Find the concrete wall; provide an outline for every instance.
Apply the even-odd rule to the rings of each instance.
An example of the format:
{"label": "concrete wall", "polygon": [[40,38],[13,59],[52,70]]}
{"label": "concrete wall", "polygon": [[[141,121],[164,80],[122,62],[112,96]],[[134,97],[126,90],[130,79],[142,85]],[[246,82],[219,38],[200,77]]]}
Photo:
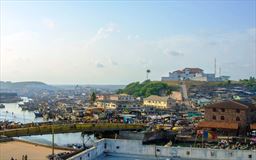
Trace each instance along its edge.
{"label": "concrete wall", "polygon": [[[157,157],[161,159],[164,158],[164,159],[174,157],[180,157],[186,159],[191,159],[214,160],[252,160],[256,159],[256,151],[229,150],[208,149],[204,148],[177,147],[169,147],[150,145],[142,145],[142,142],[139,140],[123,140],[119,139],[115,140],[111,139],[105,139],[97,143],[98,149],[94,148],[83,152],[76,156],[68,160],[80,160],[80,157],[82,157],[82,160],[91,160],[96,157],[103,153],[111,155],[119,155],[131,157],[142,157],[144,158],[148,157],[150,158]],[[91,157],[87,157],[89,152]]]}
{"label": "concrete wall", "polygon": [[97,141],[94,146],[95,147],[93,147],[78,154],[73,156],[73,157],[66,159],[69,160],[93,160],[95,159],[104,153],[105,149],[104,147],[105,143],[105,141],[106,140],[102,139],[98,141]]}

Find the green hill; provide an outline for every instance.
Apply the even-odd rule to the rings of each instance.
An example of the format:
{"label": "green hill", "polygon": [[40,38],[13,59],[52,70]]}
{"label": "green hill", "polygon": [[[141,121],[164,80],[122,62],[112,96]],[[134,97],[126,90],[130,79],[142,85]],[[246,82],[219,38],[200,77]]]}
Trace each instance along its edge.
{"label": "green hill", "polygon": [[139,82],[134,82],[129,84],[123,89],[118,90],[117,94],[118,93],[124,93],[138,97],[147,97],[151,95],[157,95],[161,96],[170,94],[173,91],[178,89],[178,85],[168,85],[167,83],[158,81],[152,81],[148,80],[141,83]]}

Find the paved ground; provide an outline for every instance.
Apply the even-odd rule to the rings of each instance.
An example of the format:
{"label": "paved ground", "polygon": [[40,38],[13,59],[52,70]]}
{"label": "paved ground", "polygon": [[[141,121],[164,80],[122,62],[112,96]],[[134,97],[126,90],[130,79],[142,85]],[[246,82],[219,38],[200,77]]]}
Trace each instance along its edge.
{"label": "paved ground", "polygon": [[[6,142],[0,143],[0,160],[10,160],[12,156],[13,158],[18,160],[22,160],[22,155],[23,155],[27,154],[28,158],[28,160],[47,160],[47,155],[51,154],[52,152],[51,148],[26,143],[17,141],[9,141],[11,142]],[[55,153],[67,152],[68,151],[64,150],[55,149]]]}

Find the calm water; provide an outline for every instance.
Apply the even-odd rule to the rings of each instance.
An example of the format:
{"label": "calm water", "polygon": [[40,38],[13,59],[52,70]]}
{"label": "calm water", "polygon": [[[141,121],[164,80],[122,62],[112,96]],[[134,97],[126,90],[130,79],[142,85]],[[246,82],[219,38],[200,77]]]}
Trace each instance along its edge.
{"label": "calm water", "polygon": [[[35,118],[35,116],[33,112],[26,111],[22,111],[22,110],[18,105],[18,103],[3,103],[5,106],[5,108],[0,108],[0,121],[2,121],[6,120],[18,122],[25,123],[38,122],[42,122],[43,120],[43,118]],[[24,102],[28,101],[28,98],[24,97],[22,97],[23,101]],[[21,101],[20,103],[22,103]]]}
{"label": "calm water", "polygon": [[[33,112],[29,111],[22,111],[22,110],[18,105],[18,103],[3,103],[5,106],[5,108],[0,109],[0,121],[2,121],[6,120],[24,123],[39,122],[44,122],[43,118],[35,118],[35,116]],[[55,144],[59,145],[60,146],[65,146],[68,144],[81,144],[83,143],[83,139],[81,136],[81,131],[80,132],[76,133],[55,134]],[[51,144],[52,136],[51,134],[47,134],[49,135],[45,135],[29,136],[17,137],[17,138],[29,141],[41,143],[46,144]],[[86,135],[85,140],[86,144],[92,144],[94,140],[95,140],[93,136],[88,137]],[[23,98],[22,97],[23,101],[24,102],[28,101],[28,98],[24,97]]]}
{"label": "calm water", "polygon": [[[83,144],[83,139],[81,135],[81,132],[76,132],[78,133],[74,133],[56,134],[54,136],[54,143],[58,145],[59,146],[67,146],[67,144]],[[48,135],[42,135],[30,136],[16,137],[23,140],[25,140],[40,143],[50,145],[52,144],[52,135],[50,134],[46,134]],[[95,140],[94,136],[86,136],[84,140],[84,141],[86,145],[90,145],[94,144]]]}

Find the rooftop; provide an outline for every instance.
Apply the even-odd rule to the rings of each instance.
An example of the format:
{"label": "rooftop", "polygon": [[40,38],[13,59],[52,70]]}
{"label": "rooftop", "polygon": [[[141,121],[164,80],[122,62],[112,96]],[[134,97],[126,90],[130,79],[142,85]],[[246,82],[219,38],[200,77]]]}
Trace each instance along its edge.
{"label": "rooftop", "polygon": [[237,101],[229,100],[225,101],[219,102],[216,103],[207,105],[206,108],[218,108],[233,109],[248,109],[249,107],[248,105],[241,103]]}
{"label": "rooftop", "polygon": [[168,96],[160,97],[162,96],[152,95],[146,98],[143,99],[145,100],[158,101],[166,101],[170,98]]}
{"label": "rooftop", "polygon": [[252,130],[256,130],[256,123],[254,123],[250,125],[250,129]]}

